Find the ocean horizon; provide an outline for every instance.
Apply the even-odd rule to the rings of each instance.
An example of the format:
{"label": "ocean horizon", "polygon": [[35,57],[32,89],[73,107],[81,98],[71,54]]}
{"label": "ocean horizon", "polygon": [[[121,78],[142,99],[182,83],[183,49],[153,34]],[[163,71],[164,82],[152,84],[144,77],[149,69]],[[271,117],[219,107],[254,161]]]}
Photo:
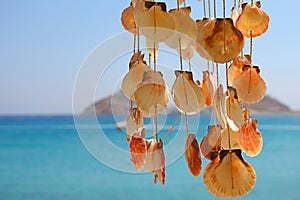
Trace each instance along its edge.
{"label": "ocean horizon", "polygon": [[[126,141],[126,134],[123,130],[117,129],[115,123],[123,119],[107,115],[98,116],[98,125],[90,122],[88,117],[81,117],[83,124],[75,124],[72,115],[48,116],[44,115],[26,116],[0,116],[0,199],[184,199],[217,199],[208,192],[203,181],[203,174],[208,161],[202,157],[203,164],[200,176],[195,178],[190,174],[183,155],[183,146],[179,145],[174,149],[174,141],[180,141],[185,142],[186,134],[181,129],[180,123],[164,142],[166,147],[165,154],[167,163],[166,170],[166,183],[163,187],[160,183],[153,184],[153,175],[144,171],[137,173],[130,159],[129,147]],[[249,194],[239,199],[286,199],[293,200],[300,199],[298,190],[300,182],[300,162],[298,158],[298,146],[300,142],[300,115],[294,114],[286,114],[282,115],[254,115],[258,120],[258,127],[263,137],[264,142],[263,151],[256,157],[252,158],[243,154],[244,159],[252,165],[256,172],[257,180],[254,188]],[[213,123],[210,115],[203,115],[190,119],[190,130],[197,134],[198,143],[206,132],[207,125]],[[161,138],[179,115],[171,115],[166,118],[162,117],[160,136]],[[97,137],[101,135],[105,137],[117,151],[110,151]],[[148,135],[151,135],[151,125],[149,120],[145,120]],[[84,140],[90,137],[92,143]]]}

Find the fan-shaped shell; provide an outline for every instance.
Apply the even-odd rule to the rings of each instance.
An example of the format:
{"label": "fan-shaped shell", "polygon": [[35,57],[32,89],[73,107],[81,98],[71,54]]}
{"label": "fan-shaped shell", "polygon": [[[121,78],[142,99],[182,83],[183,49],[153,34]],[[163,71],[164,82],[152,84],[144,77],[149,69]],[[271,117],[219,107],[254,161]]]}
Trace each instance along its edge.
{"label": "fan-shaped shell", "polygon": [[[215,62],[220,63],[225,63],[230,61],[234,59],[240,53],[244,46],[244,38],[242,34],[239,30],[234,27],[232,19],[228,18],[224,19],[220,18],[208,21],[203,27],[205,28],[200,28],[198,23],[198,30],[197,41],[200,46],[204,48],[208,55],[204,55],[204,58],[207,58]],[[200,55],[203,56],[203,52],[201,52]]]}
{"label": "fan-shaped shell", "polygon": [[174,21],[170,14],[166,12],[166,4],[161,2],[150,2],[141,0],[136,3],[136,5],[134,15],[134,17],[136,24],[139,28],[141,32],[141,33],[145,35],[147,39],[154,41],[162,42],[166,40],[167,38],[171,37],[174,31],[175,25]]}
{"label": "fan-shaped shell", "polygon": [[249,193],[253,188],[256,182],[256,174],[254,168],[248,163],[243,160],[240,150],[236,150],[231,152],[224,150],[220,154],[220,160],[217,158],[208,165],[207,166],[204,173],[204,182],[209,192],[210,192],[215,196],[219,198],[235,198],[243,196]]}
{"label": "fan-shaped shell", "polygon": [[152,140],[147,141],[147,152],[146,163],[145,167],[148,172],[153,173],[154,173],[154,183],[157,183],[157,178],[161,183],[163,186],[165,183],[165,158],[163,150],[163,145],[162,141],[158,142],[155,142],[152,138]]}
{"label": "fan-shaped shell", "polygon": [[143,81],[138,86],[134,93],[135,100],[137,105],[141,110],[144,116],[147,117],[152,116],[157,113],[157,114],[163,112],[163,111],[167,106],[169,100],[169,96],[170,94],[168,89],[163,79],[162,73],[154,71],[150,70],[152,71],[146,71],[144,74]]}
{"label": "fan-shaped shell", "polygon": [[221,150],[221,127],[216,125],[212,125],[214,126],[208,126],[207,132],[206,136],[204,136],[200,144],[200,149],[202,154],[205,158],[209,160],[213,160],[215,157],[216,153],[220,150]]}
{"label": "fan-shaped shell", "polygon": [[134,93],[137,88],[138,84],[140,84],[142,81],[144,72],[148,71],[151,69],[147,67],[147,65],[142,62],[135,62],[131,67],[129,71],[125,76],[122,82],[122,90],[125,96],[129,99],[134,101]]}
{"label": "fan-shaped shell", "polygon": [[239,149],[241,148],[240,143],[240,131],[234,131],[229,127],[227,128],[222,130],[221,133],[221,145],[222,149],[227,150],[235,149]]}
{"label": "fan-shaped shell", "polygon": [[145,138],[144,140],[145,134],[145,129],[142,129],[142,130],[135,132],[131,138],[130,143],[130,148],[131,156],[132,156],[131,160],[134,164],[137,171],[142,170],[143,167],[146,161],[147,151],[147,146]]}
{"label": "fan-shaped shell", "polygon": [[234,26],[235,25],[238,17],[238,13],[236,9],[235,8],[234,6],[231,11],[231,18],[233,22]]}
{"label": "fan-shaped shell", "polygon": [[126,129],[127,137],[127,141],[130,141],[131,138],[134,133],[138,131],[138,130],[144,126],[144,122],[143,117],[141,111],[137,108],[133,108],[130,112],[126,122]]}
{"label": "fan-shaped shell", "polygon": [[[196,23],[189,15],[191,11],[191,7],[182,7],[184,8],[174,9],[169,11],[170,15],[172,16],[175,23],[175,25],[174,34],[164,42],[170,47],[178,50],[181,45],[181,49],[185,49],[189,47],[195,42],[197,35],[198,28]],[[180,41],[180,46],[179,45],[179,39]]]}
{"label": "fan-shaped shell", "polygon": [[131,5],[123,10],[121,20],[123,26],[125,30],[126,30],[134,34],[137,34],[136,30],[136,26],[134,18],[134,8],[132,4]]}
{"label": "fan-shaped shell", "polygon": [[201,158],[200,153],[198,142],[195,134],[189,134],[186,141],[185,146],[185,158],[188,165],[190,171],[192,175],[196,177],[200,175],[200,173],[202,166],[202,162]]}
{"label": "fan-shaped shell", "polygon": [[255,67],[244,66],[243,68],[243,72],[233,80],[233,87],[236,88],[238,96],[240,100],[241,101],[245,103],[256,103],[263,99],[266,93],[266,85],[264,81],[261,77],[259,68],[255,66]]}
{"label": "fan-shaped shell", "polygon": [[241,129],[240,138],[240,142],[242,150],[249,156],[252,157],[256,156],[261,152],[263,144],[263,139],[261,134],[257,128],[257,121],[254,119],[250,119],[245,121]]}
{"label": "fan-shaped shell", "polygon": [[243,113],[241,108],[240,103],[238,99],[236,89],[229,87],[228,91],[228,95],[226,98],[226,113],[229,119],[232,120],[235,125],[238,129],[240,129],[243,121]]}
{"label": "fan-shaped shell", "polygon": [[194,82],[192,72],[186,71],[176,71],[175,73],[177,78],[176,79],[173,85],[172,90],[172,95],[176,106],[179,111],[186,114],[190,115],[198,113],[204,106],[205,102],[205,98],[201,88],[198,84]]}
{"label": "fan-shaped shell", "polygon": [[253,3],[253,5],[252,6],[250,1],[249,3],[244,3],[242,12],[237,20],[236,25],[237,28],[241,31],[244,36],[250,38],[251,36],[251,31],[252,33],[252,37],[256,37],[261,35],[267,31],[270,19],[268,15],[265,11],[261,10],[260,5],[259,3]]}
{"label": "fan-shaped shell", "polygon": [[233,81],[237,76],[241,74],[243,70],[243,66],[246,65],[250,65],[251,63],[251,59],[249,55],[243,55],[241,56],[237,56],[231,65],[229,66],[228,71],[228,83],[231,87],[233,82]]}
{"label": "fan-shaped shell", "polygon": [[226,118],[225,101],[225,96],[223,92],[223,87],[224,86],[220,85],[219,86],[216,90],[214,97],[214,104],[213,104],[216,115],[218,119],[219,123],[220,124],[222,128],[226,128],[227,123]]}
{"label": "fan-shaped shell", "polygon": [[202,87],[203,93],[206,98],[205,102],[206,106],[211,106],[212,104],[215,92],[216,89],[210,77],[210,72],[208,71],[203,71],[203,76]]}

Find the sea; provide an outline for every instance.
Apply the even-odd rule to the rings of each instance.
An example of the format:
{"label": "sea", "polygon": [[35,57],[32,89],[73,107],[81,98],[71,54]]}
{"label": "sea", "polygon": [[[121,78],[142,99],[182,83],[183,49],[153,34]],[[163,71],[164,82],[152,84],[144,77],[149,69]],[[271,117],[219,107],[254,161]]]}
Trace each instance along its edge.
{"label": "sea", "polygon": [[[129,146],[126,140],[125,130],[116,128],[116,123],[125,119],[125,117],[116,117],[109,115],[97,116],[99,117],[76,116],[0,116],[0,200],[45,200],[60,199],[69,200],[86,199],[90,200],[119,199],[151,200],[156,199],[187,199],[218,199],[208,192],[203,181],[203,174],[208,161],[203,158],[202,169],[199,177],[193,177],[189,171],[183,155],[184,143],[186,138],[185,123],[184,118],[179,119],[179,124],[174,124],[179,115],[162,116],[158,118],[158,125],[159,137],[164,139],[166,162],[166,182],[164,186],[159,183],[153,184],[154,175],[144,171],[136,172],[130,158]],[[263,137],[264,144],[262,152],[256,157],[251,158],[243,154],[244,159],[254,167],[257,178],[255,188],[249,193],[239,199],[259,200],[274,199],[300,200],[300,161],[299,157],[300,137],[300,115],[294,115],[260,115],[254,116],[258,121],[258,127]],[[214,117],[207,115],[201,115],[188,118],[189,133],[195,133],[199,143],[206,132],[207,125],[214,123]],[[155,128],[149,119],[145,119],[147,138],[151,138]]]}

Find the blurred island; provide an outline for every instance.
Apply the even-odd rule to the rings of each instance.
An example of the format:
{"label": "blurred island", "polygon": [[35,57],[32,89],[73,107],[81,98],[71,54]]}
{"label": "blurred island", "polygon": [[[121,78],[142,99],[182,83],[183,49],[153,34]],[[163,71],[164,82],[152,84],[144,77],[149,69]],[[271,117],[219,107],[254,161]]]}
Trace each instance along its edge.
{"label": "blurred island", "polygon": [[[94,103],[88,106],[82,113],[84,115],[89,115],[95,113],[98,115],[112,115],[110,114],[119,115],[127,115],[129,108],[129,101],[121,91],[111,96],[101,99]],[[288,106],[274,98],[267,95],[263,100],[258,103],[251,105],[251,112],[254,114],[285,114],[295,113],[295,111],[291,110]],[[171,100],[166,110],[166,114],[177,114],[179,113],[176,108],[173,102]],[[211,114],[211,108],[205,107],[200,114]]]}

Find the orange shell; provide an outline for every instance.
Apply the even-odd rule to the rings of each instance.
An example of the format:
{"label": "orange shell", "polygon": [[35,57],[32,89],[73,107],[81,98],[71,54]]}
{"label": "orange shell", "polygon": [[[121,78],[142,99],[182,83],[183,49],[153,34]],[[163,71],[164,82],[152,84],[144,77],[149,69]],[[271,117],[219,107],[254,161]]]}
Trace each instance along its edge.
{"label": "orange shell", "polygon": [[255,171],[251,165],[243,160],[240,150],[235,150],[231,152],[224,150],[220,154],[220,158],[216,157],[210,164],[208,164],[204,172],[204,182],[209,192],[218,198],[235,198],[243,196],[249,193],[253,189],[256,182],[256,175]]}
{"label": "orange shell", "polygon": [[233,80],[233,87],[237,89],[238,98],[239,98],[241,102],[253,104],[251,103],[256,103],[262,100],[266,94],[266,85],[263,79],[261,78],[259,68],[255,66],[255,67],[244,66],[243,68],[243,72]]}
{"label": "orange shell", "polygon": [[131,138],[134,133],[138,131],[138,130],[144,126],[144,122],[143,117],[141,111],[137,108],[133,108],[129,114],[128,119],[127,117],[126,125],[127,141],[130,141]]}
{"label": "orange shell", "polygon": [[174,34],[164,42],[170,47],[174,49],[179,49],[179,39],[180,41],[181,49],[185,49],[191,47],[195,40],[196,40],[198,28],[196,23],[189,15],[191,11],[191,7],[182,7],[184,8],[174,9],[169,11],[170,15],[173,17],[175,24]]}
{"label": "orange shell", "polygon": [[200,173],[202,166],[202,162],[201,158],[200,153],[198,142],[195,134],[189,134],[186,141],[185,146],[185,155],[186,161],[188,165],[189,169],[192,174],[192,175],[196,177],[200,175]]}
{"label": "orange shell", "polygon": [[213,101],[214,94],[216,89],[211,79],[211,75],[212,76],[209,71],[203,71],[203,76],[202,87],[203,93],[206,98],[205,102],[206,106],[211,106]]}
{"label": "orange shell", "polygon": [[151,69],[147,67],[147,65],[142,62],[135,62],[131,67],[129,71],[125,76],[122,82],[122,90],[125,96],[129,99],[133,101],[135,100],[134,97],[134,93],[137,88],[138,84],[140,84],[142,81],[144,73],[145,72],[150,70]]}
{"label": "orange shell", "polygon": [[263,139],[261,134],[257,128],[257,121],[253,119],[251,119],[245,121],[242,127],[240,135],[240,142],[242,150],[246,153],[245,154],[251,157],[257,156],[261,151],[262,149],[263,143]]}
{"label": "orange shell", "polygon": [[251,31],[252,33],[252,37],[256,37],[261,35],[267,31],[270,18],[267,13],[260,9],[260,4],[254,3],[252,6],[250,1],[249,3],[247,3],[243,4],[243,10],[236,22],[236,27],[241,31],[244,36],[250,38],[251,36]]}
{"label": "orange shell", "polygon": [[[206,19],[203,26],[199,21],[198,25],[198,31],[197,40],[196,49],[199,54],[203,57],[218,63],[225,63],[230,61],[234,59],[242,50],[244,46],[244,38],[242,34],[239,30],[234,27],[232,19],[228,18],[225,19],[221,18],[216,19],[207,21]],[[199,48],[200,45],[203,49]],[[202,50],[205,49],[204,53]]]}
{"label": "orange shell", "polygon": [[232,121],[237,128],[238,129],[240,129],[244,118],[243,117],[243,113],[241,108],[240,103],[238,99],[236,89],[229,87],[228,91],[228,95],[226,98],[226,113],[229,119],[232,120]]}
{"label": "orange shell", "polygon": [[206,136],[204,136],[200,144],[200,149],[202,154],[205,158],[209,160],[213,160],[214,158],[213,154],[215,153],[213,152],[219,152],[217,151],[221,150],[221,127],[219,126],[213,125],[215,126],[208,126],[207,132]]}
{"label": "orange shell", "polygon": [[137,34],[136,30],[136,26],[134,18],[134,9],[132,5],[130,5],[130,6],[123,10],[121,20],[123,26],[125,30],[126,30],[132,33],[133,34]]}
{"label": "orange shell", "polygon": [[231,86],[233,82],[233,81],[236,77],[242,73],[243,69],[242,69],[244,65],[250,65],[251,63],[251,59],[249,55],[245,55],[241,56],[237,56],[231,65],[229,66],[228,71],[228,84]]}
{"label": "orange shell", "polygon": [[228,127],[228,128],[222,130],[221,133],[221,148],[224,150],[236,149],[240,149],[241,148],[240,143],[240,131],[233,131],[232,129]]}
{"label": "orange shell", "polygon": [[163,150],[163,145],[162,141],[158,142],[155,142],[152,138],[152,140],[147,141],[147,154],[145,167],[148,172],[153,173],[154,173],[154,182],[156,185],[158,179],[161,183],[163,186],[165,183],[165,158]]}
{"label": "orange shell", "polygon": [[198,84],[194,82],[192,72],[186,71],[175,71],[176,77],[177,77],[172,87],[172,94],[175,104],[177,108],[180,112],[185,113],[189,115],[195,114],[200,112],[200,111],[204,106],[205,102],[205,98],[201,88]]}
{"label": "orange shell", "polygon": [[[142,135],[141,131],[137,131],[139,132],[135,132],[130,141],[130,148],[131,156],[132,156],[131,160],[134,164],[137,171],[142,170],[143,167],[146,161],[147,152],[147,148],[146,141],[142,136]],[[143,131],[145,131],[145,129],[141,130]]]}
{"label": "orange shell", "polygon": [[155,115],[155,110],[157,114],[163,112],[164,110],[167,106],[169,100],[169,96],[170,94],[168,89],[164,81],[161,73],[160,72],[156,72],[151,70],[144,73],[143,81],[138,86],[134,93],[135,100],[137,105],[141,110],[143,114],[144,117],[147,117]]}

